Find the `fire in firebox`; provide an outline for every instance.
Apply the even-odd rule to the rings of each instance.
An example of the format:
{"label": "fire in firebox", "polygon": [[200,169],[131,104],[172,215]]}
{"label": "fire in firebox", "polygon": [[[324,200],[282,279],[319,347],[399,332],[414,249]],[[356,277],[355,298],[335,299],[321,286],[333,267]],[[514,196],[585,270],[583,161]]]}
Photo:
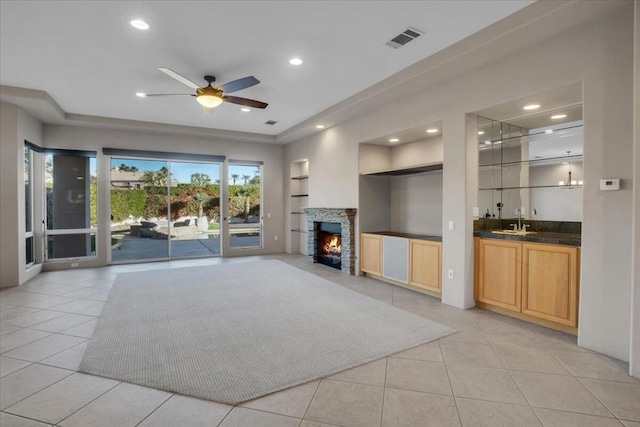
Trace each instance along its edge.
{"label": "fire in firebox", "polygon": [[340,257],[342,252],[341,247],[341,235],[324,235],[323,238],[322,250],[322,255]]}

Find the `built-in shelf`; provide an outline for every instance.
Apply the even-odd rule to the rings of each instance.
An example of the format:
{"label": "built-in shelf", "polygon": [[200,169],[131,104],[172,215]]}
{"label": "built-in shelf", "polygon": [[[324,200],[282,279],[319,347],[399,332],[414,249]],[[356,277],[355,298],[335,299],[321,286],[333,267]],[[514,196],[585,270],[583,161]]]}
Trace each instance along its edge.
{"label": "built-in shelf", "polygon": [[[536,132],[536,133],[523,134],[521,133],[517,135],[508,137],[503,137],[493,140],[488,140],[491,142],[492,148],[500,148],[501,143],[509,140],[523,138],[540,135],[553,136],[554,133],[558,133],[562,131],[574,129],[578,128],[582,128],[584,126],[581,124],[579,125],[575,125],[561,128],[553,129],[553,132],[549,133],[545,131]],[[484,142],[480,142],[479,145],[484,145]]]}
{"label": "built-in shelf", "polygon": [[529,186],[525,186],[503,187],[479,188],[479,190],[494,190],[498,191],[505,190],[510,190],[517,189],[515,190],[524,189],[547,188],[563,188],[567,189],[576,188],[581,188],[584,186],[580,184],[568,185],[564,185],[549,185]]}
{"label": "built-in shelf", "polygon": [[425,172],[438,171],[443,169],[443,162],[437,162],[435,163],[430,163],[404,167],[383,170],[368,172],[361,172],[361,175],[370,176],[397,176],[421,173]]}
{"label": "built-in shelf", "polygon": [[292,194],[291,197],[308,197],[308,194]]}
{"label": "built-in shelf", "polygon": [[307,234],[307,231],[305,230],[297,229],[293,229],[290,231],[294,232],[303,233],[303,234]]}
{"label": "built-in shelf", "polygon": [[292,180],[302,180],[307,179],[310,177],[307,175],[301,175],[299,176],[291,177]]}
{"label": "built-in shelf", "polygon": [[500,168],[506,166],[513,166],[527,164],[532,164],[532,165],[549,163],[552,164],[557,164],[560,162],[582,161],[583,157],[582,155],[575,155],[571,156],[548,157],[537,159],[524,160],[509,162],[488,164],[484,165],[479,165],[480,168]]}

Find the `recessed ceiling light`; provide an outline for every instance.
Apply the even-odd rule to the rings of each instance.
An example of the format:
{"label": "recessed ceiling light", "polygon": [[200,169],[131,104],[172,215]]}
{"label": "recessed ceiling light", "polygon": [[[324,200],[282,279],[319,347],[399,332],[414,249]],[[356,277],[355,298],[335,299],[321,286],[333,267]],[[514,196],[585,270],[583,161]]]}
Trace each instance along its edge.
{"label": "recessed ceiling light", "polygon": [[482,135],[486,132],[483,131],[480,131],[479,130],[478,135]]}
{"label": "recessed ceiling light", "polygon": [[301,59],[296,57],[289,60],[289,63],[292,65],[300,65],[304,62]]}
{"label": "recessed ceiling light", "polygon": [[538,104],[531,104],[523,107],[524,110],[534,110],[540,108],[540,105]]}
{"label": "recessed ceiling light", "polygon": [[389,142],[399,142],[399,139],[397,138],[393,138],[389,139]]}
{"label": "recessed ceiling light", "polygon": [[550,134],[554,132],[552,129],[549,129],[545,130],[546,135],[547,134]]}
{"label": "recessed ceiling light", "polygon": [[244,107],[246,108],[241,108],[241,111],[244,112],[249,112],[251,111],[250,108],[248,108]]}
{"label": "recessed ceiling light", "polygon": [[323,125],[316,125],[315,127],[318,129],[323,129],[326,127]]}
{"label": "recessed ceiling light", "polygon": [[566,118],[568,116],[565,114],[557,114],[559,115],[555,115],[551,116],[551,119],[557,120],[558,119]]}
{"label": "recessed ceiling light", "polygon": [[429,129],[425,132],[430,133],[437,133],[438,131],[438,129],[432,128],[433,129]]}
{"label": "recessed ceiling light", "polygon": [[134,28],[142,30],[146,30],[150,28],[149,24],[142,20],[138,19],[130,21],[130,23]]}
{"label": "recessed ceiling light", "polygon": [[136,93],[136,96],[141,97],[143,98],[147,96],[147,94],[145,93],[140,92]]}

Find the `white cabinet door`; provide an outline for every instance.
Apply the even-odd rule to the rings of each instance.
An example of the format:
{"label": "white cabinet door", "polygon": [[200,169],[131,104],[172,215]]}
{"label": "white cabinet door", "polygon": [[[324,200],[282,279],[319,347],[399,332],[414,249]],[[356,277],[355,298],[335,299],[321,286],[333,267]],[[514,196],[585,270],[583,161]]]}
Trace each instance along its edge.
{"label": "white cabinet door", "polygon": [[383,236],[383,277],[403,283],[408,283],[408,275],[409,267],[408,263],[409,257],[409,240],[405,238],[387,236]]}

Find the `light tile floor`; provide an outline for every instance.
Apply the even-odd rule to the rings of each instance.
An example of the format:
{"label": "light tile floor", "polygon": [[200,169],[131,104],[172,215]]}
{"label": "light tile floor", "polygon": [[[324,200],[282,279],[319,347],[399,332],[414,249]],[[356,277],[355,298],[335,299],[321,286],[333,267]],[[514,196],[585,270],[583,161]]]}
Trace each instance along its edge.
{"label": "light tile floor", "polygon": [[[364,277],[347,276],[325,266],[309,264],[304,256],[279,256],[189,260],[43,273],[21,287],[0,291],[0,425],[4,427],[21,426],[108,427],[219,426],[264,427],[477,426],[640,426],[640,381],[628,376],[626,364],[576,346],[575,337],[478,309],[460,310],[441,304],[439,300]],[[235,407],[196,399],[76,372],[116,274],[123,272],[229,263],[276,258],[340,285],[457,329],[456,334],[329,377],[273,394]]]}

